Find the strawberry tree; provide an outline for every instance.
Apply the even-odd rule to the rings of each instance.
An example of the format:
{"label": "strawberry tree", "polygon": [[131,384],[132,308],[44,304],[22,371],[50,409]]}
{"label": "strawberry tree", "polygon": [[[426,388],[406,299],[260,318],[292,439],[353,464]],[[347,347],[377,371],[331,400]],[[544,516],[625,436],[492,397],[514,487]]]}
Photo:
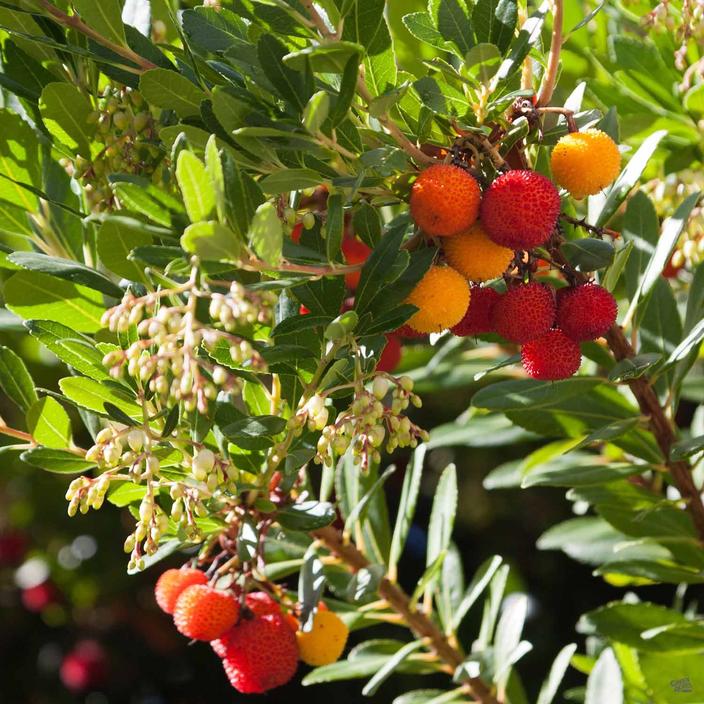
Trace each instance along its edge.
{"label": "strawberry tree", "polygon": [[[124,546],[128,572],[155,571],[156,600],[184,636],[210,644],[235,690],[265,693],[293,679],[304,661],[302,686],[362,678],[361,693],[372,698],[395,672],[434,675],[432,687],[401,694],[394,702],[551,703],[570,665],[586,677],[577,695],[589,704],[675,701],[673,692],[699,692],[703,626],[685,588],[703,582],[702,415],[680,422],[680,400],[701,398],[701,371],[696,364],[704,332],[704,275],[689,217],[701,218],[696,178],[686,175],[661,213],[663,194],[684,162],[701,164],[701,6],[686,2],[619,8],[632,27],[605,40],[615,8],[604,2],[584,14],[559,0],[535,6],[514,0],[434,0],[401,18],[420,55],[401,63],[402,36],[386,24],[394,4],[376,0],[235,0],[194,5],[163,0],[11,0],[0,4],[2,59],[0,219],[4,306],[67,370],[56,388],[37,388],[17,351],[0,348],[0,385],[23,417],[0,430],[25,464],[63,475],[70,517],[111,505],[132,515]],[[529,602],[521,594],[504,600],[509,567],[496,555],[465,581],[452,534],[458,503],[457,467],[449,463],[436,485],[424,561],[412,592],[400,587],[404,553],[430,452],[515,428],[546,438],[542,448],[491,473],[487,487],[563,486],[576,515],[543,535],[540,548],[559,549],[595,567],[595,577],[630,591],[584,616],[577,627],[587,643],[564,645],[535,697],[526,695],[518,671],[531,646],[521,635]],[[450,426],[422,428],[417,412],[427,386],[480,381],[469,410]],[[673,609],[650,603],[644,586],[662,583],[678,595]],[[385,481],[405,463],[400,501],[387,503]],[[586,82],[575,82],[575,55],[593,61]],[[399,627],[396,639],[374,638],[379,623]],[[183,568],[164,570],[159,561],[178,555]],[[467,616],[479,612],[478,631],[467,633]],[[637,117],[646,109],[658,117],[645,124]]]}

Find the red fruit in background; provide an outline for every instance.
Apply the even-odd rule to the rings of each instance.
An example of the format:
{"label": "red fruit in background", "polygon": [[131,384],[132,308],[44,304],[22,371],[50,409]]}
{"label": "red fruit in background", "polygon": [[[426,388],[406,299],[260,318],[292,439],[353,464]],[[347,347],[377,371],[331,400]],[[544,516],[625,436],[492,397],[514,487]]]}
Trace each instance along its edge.
{"label": "red fruit in background", "polygon": [[500,175],[484,193],[480,209],[480,217],[483,228],[495,243],[516,250],[528,250],[543,244],[551,235],[555,227],[561,206],[559,192],[553,183],[543,175],[529,170],[513,170]]}
{"label": "red fruit in background", "polygon": [[57,589],[53,583],[48,580],[40,584],[22,590],[21,595],[21,600],[24,607],[29,611],[37,613],[43,611],[44,609],[58,601],[59,593]]}
{"label": "red fruit in background", "polygon": [[[355,237],[346,237],[342,243],[342,251],[346,264],[351,265],[365,263],[373,249]],[[361,269],[345,275],[345,283],[348,289],[355,290],[358,286],[361,275]]]}
{"label": "red fruit in background", "polygon": [[310,314],[310,310],[305,306],[301,304],[299,308],[299,314],[302,315],[306,315]]}
{"label": "red fruit in background", "polygon": [[590,283],[573,288],[561,289],[557,301],[557,324],[565,334],[577,341],[593,340],[605,334],[616,321],[618,309],[616,301],[611,293],[599,284]]}
{"label": "red fruit in background", "polygon": [[478,183],[469,173],[460,167],[447,164],[436,164],[423,170],[412,186],[410,200],[410,210],[415,223],[430,237],[450,237],[466,231],[473,225],[477,218],[481,193]]}
{"label": "red fruit in background", "polygon": [[257,592],[251,592],[246,595],[245,600],[246,606],[257,616],[261,616],[281,613],[281,608],[278,602],[265,592],[259,591]]}
{"label": "red fruit in background", "polygon": [[578,344],[559,329],[552,329],[542,336],[523,345],[521,352],[522,365],[531,378],[542,380],[558,380],[570,377],[578,371],[581,363],[581,352]]}
{"label": "red fruit in background", "polygon": [[61,664],[59,673],[61,680],[65,687],[75,693],[97,688],[104,684],[107,676],[107,658],[101,645],[94,640],[86,640],[78,643],[64,658]]}
{"label": "red fruit in background", "polygon": [[674,265],[672,256],[663,269],[662,274],[665,278],[675,278],[683,267]]}
{"label": "red fruit in background", "polygon": [[471,290],[469,307],[462,321],[452,328],[451,332],[456,336],[465,337],[493,332],[492,315],[494,308],[501,296],[495,289],[488,287],[472,286]]}
{"label": "red fruit in background", "polygon": [[167,570],[161,574],[155,586],[155,598],[160,608],[165,612],[169,614],[173,614],[177,599],[187,587],[197,584],[207,584],[208,579],[204,572],[196,569],[188,568],[183,568],[179,569],[171,569]]}
{"label": "red fruit in background", "polygon": [[394,331],[394,334],[400,337],[407,339],[422,339],[427,337],[427,333],[420,333],[416,331],[408,324],[405,324]]}
{"label": "red fruit in background", "polygon": [[178,631],[186,637],[197,640],[212,641],[219,638],[237,622],[240,609],[239,603],[232,593],[217,589],[204,585],[196,584],[185,589],[178,598],[174,611],[174,622]]}
{"label": "red fruit in background", "polygon": [[230,632],[223,664],[229,681],[236,690],[244,694],[255,693],[262,693],[290,682],[296,671],[298,662],[298,649],[295,634],[282,614],[272,614],[251,619],[244,619]]}
{"label": "red fruit in background", "polygon": [[303,229],[303,223],[299,221],[293,228],[290,235],[291,240],[296,244],[299,244],[302,235]]}
{"label": "red fruit in background", "polygon": [[491,320],[494,330],[507,340],[520,343],[524,343],[541,336],[551,328],[554,322],[556,306],[552,290],[546,286],[535,282],[512,287],[495,303],[492,313]]}
{"label": "red fruit in background", "polygon": [[19,531],[9,531],[0,535],[0,566],[13,566],[19,564],[24,556],[26,551],[28,542],[25,534]]}
{"label": "red fruit in background", "polygon": [[401,344],[399,338],[395,335],[386,335],[387,342],[378,362],[376,369],[381,372],[391,372],[396,368],[400,361],[402,356],[401,349]]}

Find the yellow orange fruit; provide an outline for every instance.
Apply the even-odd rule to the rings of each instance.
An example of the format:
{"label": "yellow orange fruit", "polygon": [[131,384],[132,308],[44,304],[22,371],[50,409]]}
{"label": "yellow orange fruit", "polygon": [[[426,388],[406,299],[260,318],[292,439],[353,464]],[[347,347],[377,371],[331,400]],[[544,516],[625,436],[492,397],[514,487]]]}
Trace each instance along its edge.
{"label": "yellow orange fruit", "polygon": [[496,278],[505,272],[508,266],[514,257],[514,251],[493,242],[484,231],[478,222],[468,231],[443,241],[443,249],[448,264],[468,279],[477,282],[481,282]]}
{"label": "yellow orange fruit", "polygon": [[462,319],[469,305],[470,295],[469,285],[466,278],[450,267],[434,265],[427,272],[408,297],[406,302],[416,306],[419,310],[409,319],[408,323],[415,332],[424,333],[438,332],[456,325]]}
{"label": "yellow orange fruit", "polygon": [[347,625],[332,611],[319,611],[314,616],[312,628],[309,632],[298,631],[296,635],[298,643],[300,659],[307,664],[316,667],[336,662],[340,657],[345,647],[349,632]]}

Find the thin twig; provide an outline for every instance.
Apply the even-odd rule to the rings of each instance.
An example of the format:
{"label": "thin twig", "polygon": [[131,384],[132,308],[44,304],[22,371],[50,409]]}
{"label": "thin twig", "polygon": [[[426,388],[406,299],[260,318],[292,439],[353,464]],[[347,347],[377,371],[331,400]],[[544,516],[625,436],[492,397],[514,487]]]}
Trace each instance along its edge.
{"label": "thin twig", "polygon": [[56,22],[64,26],[74,30],[84,35],[118,55],[137,65],[144,71],[157,68],[155,64],[141,56],[128,47],[113,42],[106,38],[98,32],[82,21],[78,15],[68,15],[47,0],[36,0],[41,7],[45,9]]}
{"label": "thin twig", "polygon": [[553,23],[551,44],[547,67],[537,96],[536,107],[546,106],[552,98],[557,79],[562,41],[563,9],[563,0],[553,0]]}
{"label": "thin twig", "polygon": [[[402,617],[403,621],[414,633],[417,637],[427,639],[429,646],[438,657],[445,663],[448,673],[453,674],[457,668],[464,663],[464,655],[451,645],[437,625],[423,613],[413,609],[408,596],[395,584],[385,577],[381,580],[378,590],[380,596]],[[352,572],[357,572],[369,566],[369,562],[354,544],[343,542],[340,532],[331,526],[311,532],[312,537],[318,540],[329,550],[340,558]],[[471,677],[467,681],[468,694],[482,704],[499,704],[490,688],[479,678]]]}

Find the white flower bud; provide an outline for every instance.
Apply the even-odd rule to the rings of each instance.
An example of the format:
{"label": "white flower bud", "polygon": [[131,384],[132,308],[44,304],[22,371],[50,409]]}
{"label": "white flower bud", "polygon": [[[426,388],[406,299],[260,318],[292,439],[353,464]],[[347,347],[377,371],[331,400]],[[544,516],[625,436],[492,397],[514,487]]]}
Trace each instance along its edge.
{"label": "white flower bud", "polygon": [[144,432],[142,430],[135,428],[128,433],[127,438],[127,442],[130,448],[135,452],[139,452],[142,448],[144,446],[145,436]]}

